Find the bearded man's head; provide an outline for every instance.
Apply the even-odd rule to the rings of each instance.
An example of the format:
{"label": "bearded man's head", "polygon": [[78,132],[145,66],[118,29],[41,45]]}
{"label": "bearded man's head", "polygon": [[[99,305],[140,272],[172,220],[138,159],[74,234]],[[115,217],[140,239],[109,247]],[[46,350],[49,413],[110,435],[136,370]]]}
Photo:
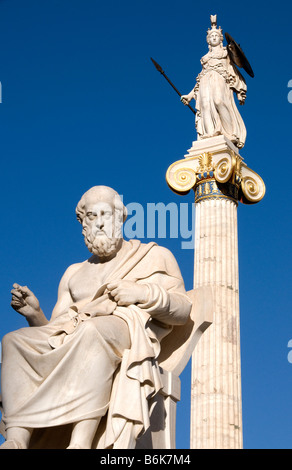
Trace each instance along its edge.
{"label": "bearded man's head", "polygon": [[110,187],[104,186],[95,186],[87,191],[82,197],[76,208],[77,218],[82,225],[83,229],[82,233],[86,244],[90,252],[102,259],[108,258],[117,251],[122,237],[122,226],[127,216],[127,212],[118,193]]}

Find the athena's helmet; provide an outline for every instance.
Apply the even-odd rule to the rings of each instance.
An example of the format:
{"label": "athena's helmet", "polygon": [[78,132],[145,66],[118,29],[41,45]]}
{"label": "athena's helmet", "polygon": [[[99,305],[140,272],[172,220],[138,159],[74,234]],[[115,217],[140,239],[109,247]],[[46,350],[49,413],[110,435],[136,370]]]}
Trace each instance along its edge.
{"label": "athena's helmet", "polygon": [[210,44],[209,39],[211,33],[216,32],[220,38],[220,42],[223,42],[223,34],[222,30],[220,26],[217,29],[217,15],[210,15],[211,24],[211,28],[208,28],[207,35],[207,43]]}

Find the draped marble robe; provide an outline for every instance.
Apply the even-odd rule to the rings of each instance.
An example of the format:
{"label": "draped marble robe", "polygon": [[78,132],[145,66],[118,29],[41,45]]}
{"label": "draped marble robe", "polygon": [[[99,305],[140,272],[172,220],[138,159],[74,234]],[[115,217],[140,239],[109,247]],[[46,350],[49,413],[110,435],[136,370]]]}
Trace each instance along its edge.
{"label": "draped marble robe", "polygon": [[[185,323],[190,313],[191,303],[186,294],[181,274],[175,259],[169,251],[153,243],[143,244],[136,240],[130,240],[130,248],[108,276],[102,286],[97,286],[96,294],[88,304],[79,309],[73,304],[66,313],[60,315],[45,326],[24,328],[8,334],[3,339],[2,391],[4,412],[2,418],[5,427],[16,426],[34,428],[30,448],[54,447],[61,444],[69,425],[82,419],[104,416],[93,444],[93,448],[111,448],[118,439],[122,446],[134,447],[136,439],[149,425],[148,399],[160,391],[162,385],[156,359],[159,355],[161,339],[172,330],[173,325]],[[117,306],[106,290],[107,283],[117,279],[127,279],[148,285],[149,295],[147,303],[125,307]],[[14,386],[5,387],[7,376]]]}
{"label": "draped marble robe", "polygon": [[236,106],[234,99],[234,92],[245,97],[247,87],[244,79],[238,70],[231,62],[227,51],[225,47],[209,51],[201,60],[202,70],[197,78],[194,90],[194,97],[196,101],[196,127],[198,135],[198,140],[223,134],[239,148],[244,146],[246,138],[246,129],[242,118]]}

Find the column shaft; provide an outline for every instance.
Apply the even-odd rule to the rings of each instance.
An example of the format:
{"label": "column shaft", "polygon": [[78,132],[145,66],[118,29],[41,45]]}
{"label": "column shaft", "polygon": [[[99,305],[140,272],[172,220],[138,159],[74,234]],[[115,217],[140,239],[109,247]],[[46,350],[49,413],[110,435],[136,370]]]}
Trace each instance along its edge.
{"label": "column shaft", "polygon": [[176,193],[185,195],[194,189],[196,210],[195,235],[194,289],[203,286],[211,286],[213,293],[214,314],[213,322],[204,332],[193,353],[192,361],[191,448],[212,448],[223,449],[242,448],[242,424],[239,302],[237,219],[237,203],[254,204],[260,201],[265,195],[265,185],[261,177],[247,166],[233,144],[223,134],[215,137],[194,141],[185,158],[170,165],[166,175],[168,185]]}
{"label": "column shaft", "polygon": [[242,448],[241,374],[240,357],[239,295],[238,264],[237,223],[237,204],[229,199],[207,199],[196,204],[194,288],[206,285],[212,286],[214,293],[214,322],[205,332],[195,350],[192,360],[192,375],[191,448]]}

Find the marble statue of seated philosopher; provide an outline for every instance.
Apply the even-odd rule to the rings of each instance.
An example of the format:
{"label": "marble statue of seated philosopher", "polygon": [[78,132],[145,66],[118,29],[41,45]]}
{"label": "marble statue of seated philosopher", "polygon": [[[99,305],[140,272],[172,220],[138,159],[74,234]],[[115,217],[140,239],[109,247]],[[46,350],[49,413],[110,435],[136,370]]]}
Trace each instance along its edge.
{"label": "marble statue of seated philosopher", "polygon": [[122,236],[122,225],[126,218],[126,210],[117,192],[107,186],[95,186],[87,191],[82,197],[76,208],[77,217],[82,225],[85,242],[92,255],[86,261],[71,265],[64,274],[59,285],[57,301],[49,321],[45,316],[36,297],[27,287],[13,284],[11,307],[24,316],[30,325],[5,335],[2,342],[2,424],[6,440],[0,448],[5,449],[28,449],[33,447],[37,433],[50,431],[61,440],[64,425],[70,428],[68,440],[64,448],[86,449],[101,448],[112,448],[115,442],[125,435],[132,448],[137,438],[149,427],[148,400],[158,393],[162,386],[160,373],[156,360],[160,352],[160,342],[172,329],[174,325],[184,324],[188,319],[191,309],[191,302],[186,294],[183,280],[177,263],[170,251],[153,243],[144,244],[137,240],[125,241]]}

